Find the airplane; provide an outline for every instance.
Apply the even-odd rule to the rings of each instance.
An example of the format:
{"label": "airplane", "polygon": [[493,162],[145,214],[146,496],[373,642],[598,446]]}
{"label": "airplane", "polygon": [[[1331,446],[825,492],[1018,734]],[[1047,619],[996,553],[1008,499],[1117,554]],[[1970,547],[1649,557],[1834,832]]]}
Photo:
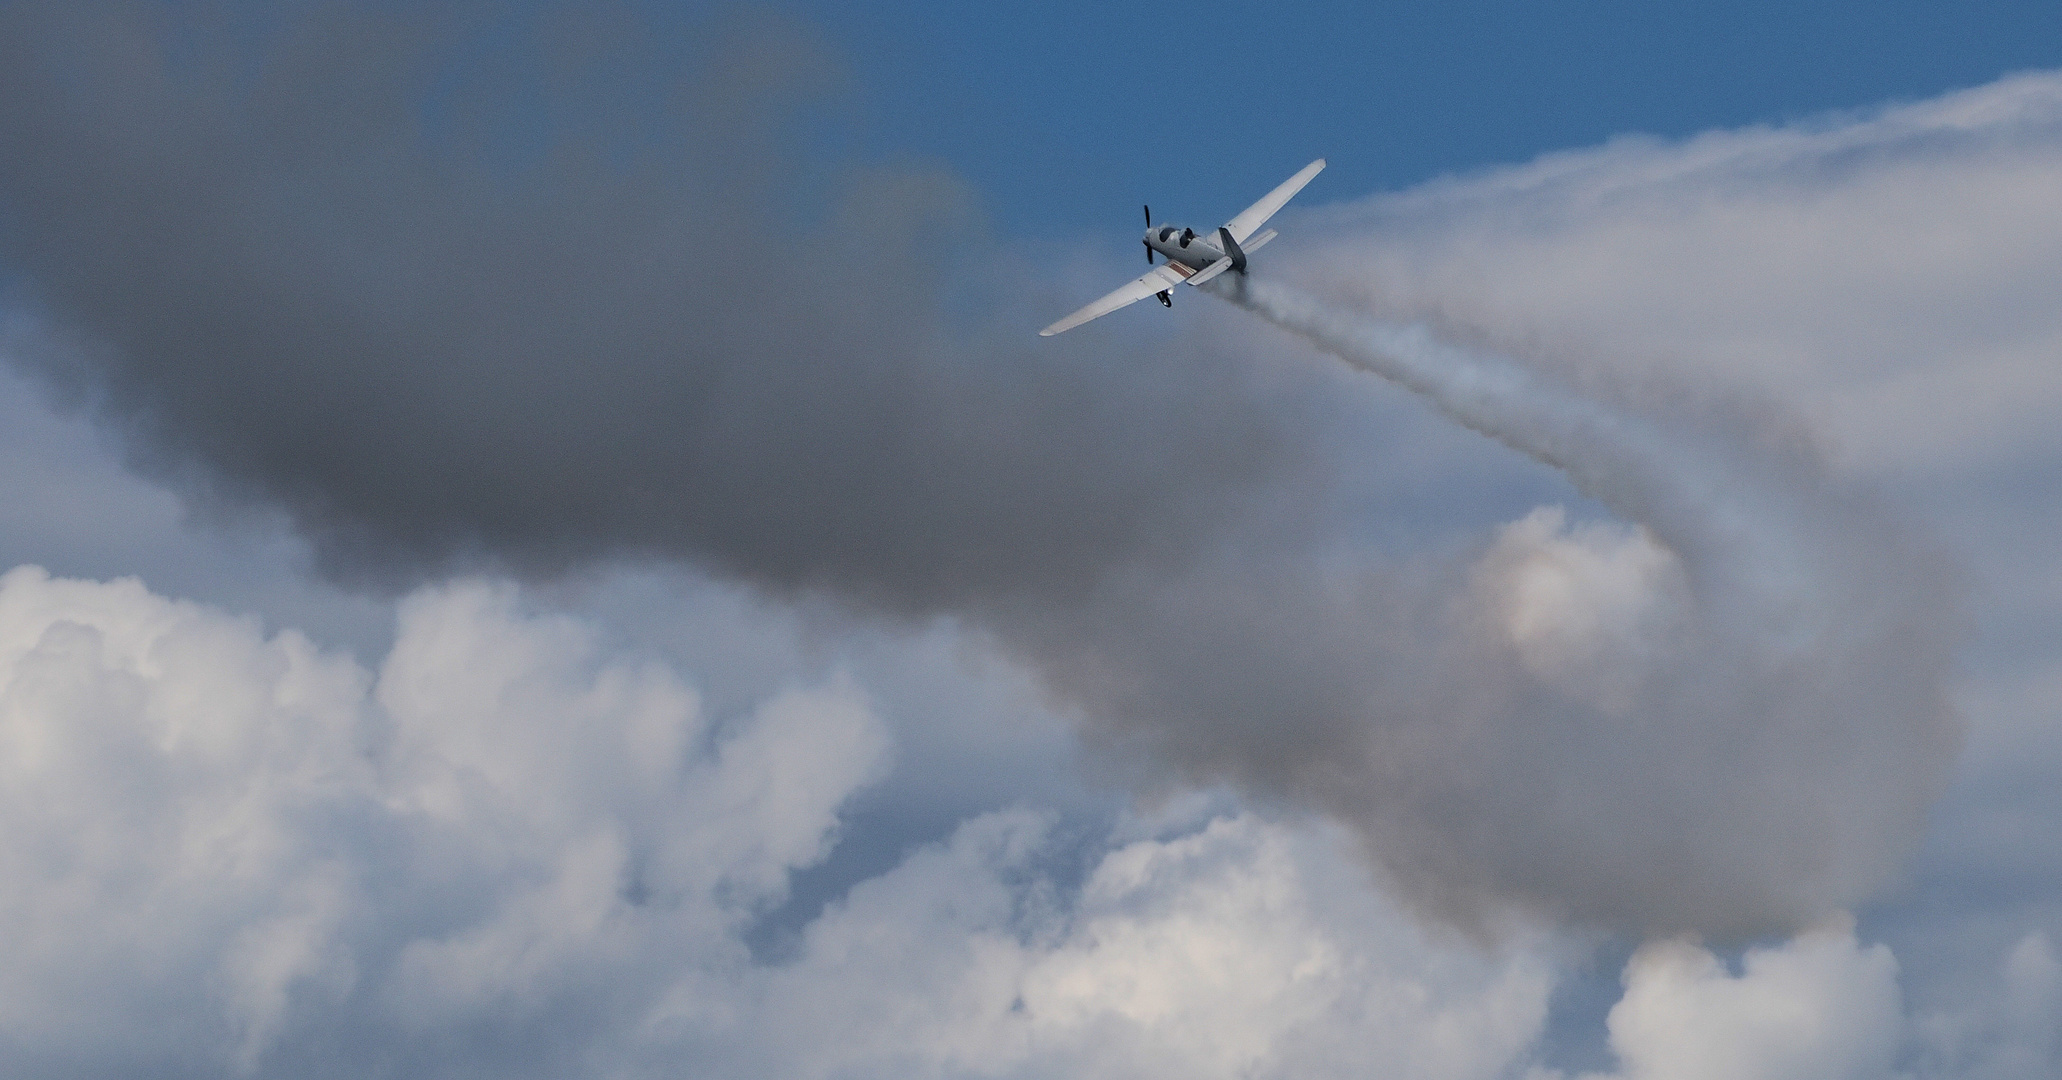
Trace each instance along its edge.
{"label": "airplane", "polygon": [[1156,296],[1164,306],[1171,308],[1171,288],[1176,284],[1201,285],[1228,270],[1245,274],[1248,256],[1276,236],[1276,231],[1254,232],[1327,166],[1325,159],[1315,160],[1206,238],[1192,229],[1153,225],[1150,207],[1146,206],[1147,231],[1143,239],[1149,264],[1157,251],[1168,260],[1145,275],[1039,331],[1042,337],[1052,336],[1151,296]]}

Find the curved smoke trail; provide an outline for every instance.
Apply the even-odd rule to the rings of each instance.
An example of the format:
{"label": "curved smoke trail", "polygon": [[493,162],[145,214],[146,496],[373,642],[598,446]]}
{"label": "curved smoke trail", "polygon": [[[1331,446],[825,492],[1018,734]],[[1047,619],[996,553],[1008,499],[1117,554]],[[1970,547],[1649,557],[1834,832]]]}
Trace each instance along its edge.
{"label": "curved smoke trail", "polygon": [[[1653,931],[1749,932],[1801,923],[1860,900],[1896,867],[1951,759],[1957,728],[1944,694],[1955,632],[1945,570],[1868,492],[1838,478],[1797,442],[1714,409],[1621,406],[1581,394],[1511,359],[1454,346],[1423,329],[1373,321],[1268,280],[1212,285],[1213,291],[1354,366],[1408,388],[1457,422],[1563,471],[1576,487],[1636,525],[1631,533],[1564,528],[1559,510],[1510,526],[1476,568],[1449,648],[1475,656],[1431,683],[1434,703],[1376,705],[1368,714],[1381,726],[1399,709],[1418,718],[1401,726],[1438,728],[1443,700],[1465,700],[1468,681],[1501,679],[1491,654],[1518,652],[1526,686],[1490,709],[1457,707],[1451,724],[1497,728],[1487,740],[1449,739],[1430,772],[1445,777],[1404,795],[1383,786],[1420,784],[1378,764],[1363,779],[1335,775],[1307,784],[1332,809],[1360,825],[1377,857],[1433,902],[1479,915],[1485,896]],[[1435,809],[1466,797],[1505,803],[1489,813]],[[1576,680],[1564,679],[1570,634],[1586,649]],[[1556,619],[1561,653],[1534,648]],[[1492,784],[1523,786],[1524,797],[1486,792]],[[1501,762],[1450,760],[1475,751]]]}
{"label": "curved smoke trail", "polygon": [[[1784,481],[1797,478],[1794,463],[1771,474],[1765,464],[1738,460],[1737,448],[1677,426],[1671,430],[1548,381],[1511,359],[1472,351],[1438,339],[1424,326],[1399,326],[1344,313],[1280,283],[1240,277],[1214,291],[1357,368],[1393,382],[1421,396],[1456,422],[1565,473],[1579,489],[1646,527],[1683,558],[1689,573],[1716,572],[1726,587],[1777,585],[1780,592],[1810,587],[1824,577],[1801,564],[1817,554],[1843,558],[1846,552],[1819,552],[1793,527],[1805,495]],[[1814,608],[1786,604],[1791,617],[1810,617]],[[1859,492],[1833,494],[1854,509]],[[1825,477],[1812,477],[1808,486],[1824,492]]]}

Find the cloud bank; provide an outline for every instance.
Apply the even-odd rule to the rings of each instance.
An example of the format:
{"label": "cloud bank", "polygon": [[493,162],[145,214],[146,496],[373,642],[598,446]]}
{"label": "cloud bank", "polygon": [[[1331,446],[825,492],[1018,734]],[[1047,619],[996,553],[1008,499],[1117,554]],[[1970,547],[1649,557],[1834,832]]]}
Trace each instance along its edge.
{"label": "cloud bank", "polygon": [[0,971],[0,1057],[11,1075],[677,1075],[683,1064],[735,1076],[1346,1076],[1377,1056],[1411,1077],[1497,1077],[1532,1044],[1552,982],[1541,956],[1519,950],[1490,958],[1428,938],[1342,858],[1340,836],[1201,807],[1120,826],[1077,885],[1060,875],[1051,816],[1023,809],[981,816],[858,888],[807,926],[793,957],[755,961],[745,933],[785,893],[790,873],[824,858],[846,805],[894,751],[862,689],[844,682],[782,691],[737,718],[712,717],[673,666],[603,646],[597,626],[566,616],[526,614],[514,587],[467,580],[419,592],[401,604],[396,644],[375,673],[290,631],[265,637],[252,620],[152,595],[136,582],[64,581],[24,567],[0,578],[0,932],[17,945]]}
{"label": "cloud bank", "polygon": [[[730,715],[709,711],[688,672],[621,643],[588,619],[534,612],[517,586],[467,579],[415,592],[400,604],[394,648],[373,671],[290,630],[265,635],[253,619],[151,594],[136,581],[66,581],[25,566],[0,577],[0,932],[20,945],[0,968],[0,1063],[17,1076],[677,1075],[684,1068],[746,1077],[1342,1077],[1568,1079],[1537,1057],[1566,951],[1536,936],[1496,948],[1429,930],[1363,872],[1344,829],[1279,821],[1202,796],[1122,819],[1083,848],[1045,811],[980,813],[829,903],[778,956],[754,951],[752,929],[835,843],[851,806],[895,756],[894,724],[849,677],[788,687]],[[1632,955],[1606,1026],[1617,1069],[1581,1080],[1996,1078],[2042,1074],[2054,1065],[2062,969],[2045,934],[2024,935],[1956,1011],[1906,1012],[1897,958],[1837,917],[1792,939],[1728,957],[1682,937],[1653,940]]]}

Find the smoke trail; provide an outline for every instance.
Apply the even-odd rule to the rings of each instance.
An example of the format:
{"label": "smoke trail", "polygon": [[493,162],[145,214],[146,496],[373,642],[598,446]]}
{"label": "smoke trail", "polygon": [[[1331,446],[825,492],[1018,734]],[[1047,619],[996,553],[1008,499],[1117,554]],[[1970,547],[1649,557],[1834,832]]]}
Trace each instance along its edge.
{"label": "smoke trail", "polygon": [[[1251,279],[1213,287],[1221,295],[1356,367],[1404,386],[1452,419],[1564,472],[1578,488],[1636,525],[1635,533],[1565,529],[1558,511],[1507,528],[1465,590],[1484,607],[1452,626],[1455,640],[1434,648],[1447,673],[1424,684],[1438,698],[1462,701],[1467,681],[1504,679],[1494,655],[1515,649],[1528,686],[1496,706],[1455,709],[1454,724],[1488,724],[1501,732],[1486,742],[1448,738],[1437,757],[1480,751],[1498,762],[1441,760],[1407,797],[1380,788],[1394,773],[1377,765],[1361,778],[1330,772],[1301,779],[1305,790],[1361,827],[1378,859],[1447,911],[1481,914],[1486,897],[1646,928],[1730,932],[1799,924],[1835,906],[1853,905],[1892,872],[1943,779],[1956,727],[1943,697],[1954,633],[1944,569],[1868,492],[1834,477],[1802,441],[1784,439],[1767,420],[1704,403],[1700,411],[1623,405],[1575,392],[1512,360],[1442,342],[1423,327],[1399,327],[1338,310],[1281,284]],[[1516,783],[1528,768],[1560,773],[1532,792],[1539,805],[1457,812],[1429,808],[1459,797],[1509,800],[1457,779],[1473,771],[1493,783]],[[1540,625],[1581,639],[1588,669],[1575,686],[1560,676],[1567,665],[1535,649]],[[1376,703],[1369,715],[1391,727],[1438,725],[1440,706]],[[1532,856],[1480,836],[1485,828],[1508,830],[1541,849]],[[1685,880],[1665,883],[1651,872],[1661,864]]]}
{"label": "smoke trail", "polygon": [[[1758,591],[1788,592],[1824,578],[1802,564],[1816,554],[1844,558],[1846,553],[1817,552],[1796,530],[1794,516],[1777,505],[1801,502],[1780,480],[1795,473],[1799,463],[1787,463],[1775,473],[1734,459],[1733,447],[1678,426],[1666,434],[1651,422],[1552,384],[1510,359],[1473,352],[1437,339],[1424,326],[1398,326],[1342,313],[1279,283],[1240,277],[1214,291],[1353,366],[1396,383],[1423,397],[1458,423],[1564,472],[1579,489],[1646,527],[1685,560],[1685,569],[1709,586],[1756,586]],[[1794,606],[1791,617],[1809,617],[1814,609]],[[1824,477],[1813,477],[1811,486],[1824,487]]]}

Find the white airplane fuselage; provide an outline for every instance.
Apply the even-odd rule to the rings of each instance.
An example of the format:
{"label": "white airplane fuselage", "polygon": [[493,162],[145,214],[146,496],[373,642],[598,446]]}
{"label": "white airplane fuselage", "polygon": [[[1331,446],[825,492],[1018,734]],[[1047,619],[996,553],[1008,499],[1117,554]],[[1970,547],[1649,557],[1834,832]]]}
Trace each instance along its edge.
{"label": "white airplane fuselage", "polygon": [[1183,228],[1163,225],[1146,230],[1145,245],[1167,259],[1192,271],[1200,271],[1228,254],[1205,239],[1207,235]]}

